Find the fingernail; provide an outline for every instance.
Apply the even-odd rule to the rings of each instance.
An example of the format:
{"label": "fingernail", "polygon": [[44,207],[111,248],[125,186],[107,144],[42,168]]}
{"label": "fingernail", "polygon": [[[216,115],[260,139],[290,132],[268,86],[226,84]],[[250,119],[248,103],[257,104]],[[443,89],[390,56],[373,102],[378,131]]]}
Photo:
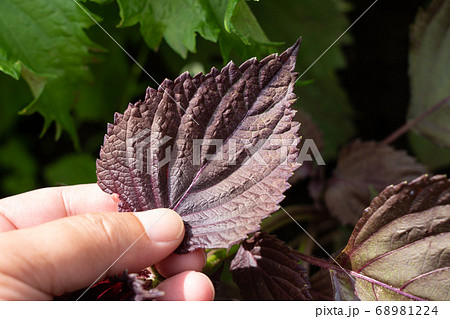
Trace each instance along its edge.
{"label": "fingernail", "polygon": [[152,241],[159,242],[167,242],[179,239],[183,235],[184,231],[184,225],[182,220],[180,216],[175,212],[171,210],[167,209],[157,209],[149,211],[133,213],[138,218],[145,229],[148,235]]}

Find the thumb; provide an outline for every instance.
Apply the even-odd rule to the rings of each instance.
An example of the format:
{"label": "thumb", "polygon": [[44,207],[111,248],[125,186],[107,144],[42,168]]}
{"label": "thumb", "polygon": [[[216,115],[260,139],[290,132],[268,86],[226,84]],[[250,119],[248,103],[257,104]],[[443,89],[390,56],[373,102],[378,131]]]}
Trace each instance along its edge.
{"label": "thumb", "polygon": [[88,214],[64,218],[29,228],[0,233],[0,299],[20,300],[27,299],[51,299],[56,295],[87,287],[93,283],[98,277],[121,273],[126,269],[130,271],[137,271],[161,261],[173,252],[180,244],[184,236],[184,226],[180,216],[170,209],[158,209],[147,212],[134,213],[104,213]]}

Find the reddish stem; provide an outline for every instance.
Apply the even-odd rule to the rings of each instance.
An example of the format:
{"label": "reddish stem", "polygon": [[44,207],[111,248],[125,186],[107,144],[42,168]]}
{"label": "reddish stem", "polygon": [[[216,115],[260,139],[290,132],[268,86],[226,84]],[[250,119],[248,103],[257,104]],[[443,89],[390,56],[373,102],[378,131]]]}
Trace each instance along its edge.
{"label": "reddish stem", "polygon": [[382,287],[397,293],[411,299],[421,301],[425,301],[425,299],[415,296],[404,291],[398,288],[394,287],[370,277],[361,274],[354,271],[342,268],[334,264],[329,261],[324,260],[310,256],[297,252],[294,254],[304,261],[309,263],[326,269],[344,273],[348,275],[352,275],[349,277],[354,281],[352,276]]}
{"label": "reddish stem", "polygon": [[386,139],[382,141],[382,145],[383,144],[387,145],[393,142],[412,128],[425,118],[439,109],[443,106],[450,102],[450,95],[445,98],[430,108],[424,111],[424,112],[414,119],[406,123],[398,129],[389,135]]}

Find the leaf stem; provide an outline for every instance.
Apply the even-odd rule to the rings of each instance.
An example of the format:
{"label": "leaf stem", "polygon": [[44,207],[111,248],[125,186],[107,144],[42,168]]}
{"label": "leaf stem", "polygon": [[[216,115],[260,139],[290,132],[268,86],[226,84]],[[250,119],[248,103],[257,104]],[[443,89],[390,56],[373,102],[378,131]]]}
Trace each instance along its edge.
{"label": "leaf stem", "polygon": [[294,252],[296,256],[297,256],[304,261],[309,263],[329,270],[333,270],[339,272],[349,274],[355,277],[377,285],[399,294],[408,298],[419,301],[426,301],[426,300],[416,296],[408,293],[398,288],[389,285],[383,282],[348,269],[345,270],[335,265],[329,261],[324,260],[297,252]]}
{"label": "leaf stem", "polygon": [[152,266],[147,268],[153,276],[152,283],[152,288],[154,288],[165,279],[162,275],[160,275],[155,266]]}
{"label": "leaf stem", "polygon": [[396,140],[401,136],[407,132],[425,118],[439,109],[445,105],[450,102],[450,95],[445,98],[430,108],[426,110],[421,114],[412,120],[406,123],[398,129],[389,135],[387,138],[382,141],[382,144],[388,145]]}
{"label": "leaf stem", "polygon": [[342,272],[344,271],[329,261],[318,258],[311,256],[306,255],[302,253],[295,251],[294,254],[304,261],[316,266],[326,269],[331,270],[329,269],[336,270]]}

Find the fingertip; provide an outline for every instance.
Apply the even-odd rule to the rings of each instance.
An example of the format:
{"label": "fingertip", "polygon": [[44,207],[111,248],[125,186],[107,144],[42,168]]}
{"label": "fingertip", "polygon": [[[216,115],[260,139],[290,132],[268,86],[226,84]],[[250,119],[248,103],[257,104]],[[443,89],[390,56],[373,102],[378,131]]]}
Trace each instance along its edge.
{"label": "fingertip", "polygon": [[158,298],[158,300],[187,301],[213,301],[215,294],[214,287],[210,279],[203,273],[192,271],[186,271],[167,279],[157,287],[166,293],[163,297]]}
{"label": "fingertip", "polygon": [[145,230],[149,238],[154,242],[170,242],[176,240],[181,241],[184,236],[184,224],[179,214],[172,210],[163,208],[165,209],[156,209],[149,211],[141,212],[137,212],[133,214],[138,218]]}
{"label": "fingertip", "polygon": [[167,278],[188,270],[201,271],[206,263],[206,254],[204,249],[197,249],[197,250],[190,252],[186,254],[180,254],[174,253],[169,256],[157,264],[156,265],[157,271],[163,276]]}
{"label": "fingertip", "polygon": [[191,271],[188,274],[186,278],[184,287],[185,291],[186,300],[190,300],[195,301],[193,300],[204,301],[210,301],[214,300],[215,294],[215,290],[213,285],[211,281],[204,273]]}

